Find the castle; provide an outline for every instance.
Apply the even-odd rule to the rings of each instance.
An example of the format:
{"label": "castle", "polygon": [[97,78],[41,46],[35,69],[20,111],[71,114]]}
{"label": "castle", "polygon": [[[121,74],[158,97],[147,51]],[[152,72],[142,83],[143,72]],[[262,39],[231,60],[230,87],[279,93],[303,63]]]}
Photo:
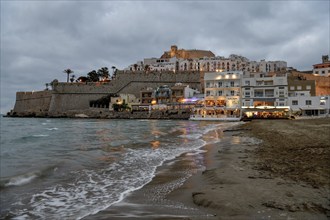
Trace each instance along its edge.
{"label": "castle", "polygon": [[160,58],[161,59],[167,59],[175,57],[179,59],[193,59],[197,58],[197,59],[205,57],[209,57],[209,58],[214,57],[216,56],[212,53],[214,52],[203,50],[192,50],[178,49],[176,45],[172,45],[170,51],[166,51]]}

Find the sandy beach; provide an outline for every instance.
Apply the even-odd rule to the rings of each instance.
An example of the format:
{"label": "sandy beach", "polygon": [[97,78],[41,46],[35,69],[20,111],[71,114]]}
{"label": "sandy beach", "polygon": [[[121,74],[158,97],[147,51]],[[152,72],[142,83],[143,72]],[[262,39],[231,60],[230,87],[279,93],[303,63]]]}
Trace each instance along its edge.
{"label": "sandy beach", "polygon": [[[199,175],[194,176],[188,180],[182,188],[172,193],[172,197],[183,200],[189,203],[188,195],[190,195],[191,202],[207,212],[212,214],[218,219],[330,219],[330,118],[323,119],[295,120],[263,120],[248,122],[241,126],[224,132],[229,135],[240,137],[241,143],[232,145],[225,148],[219,148],[214,158],[219,164],[215,167],[209,167]],[[258,139],[250,139],[251,136]]]}
{"label": "sandy beach", "polygon": [[[295,120],[259,120],[248,122],[224,131],[218,131],[212,134],[221,137],[221,142],[204,146],[205,153],[201,154],[203,169],[196,167],[196,158],[188,155],[183,155],[159,169],[156,175],[151,182],[139,190],[132,193],[122,202],[86,219],[205,219],[211,220],[216,219],[288,219],[293,220],[330,219],[330,117],[321,119]],[[187,179],[182,178],[182,174],[189,170],[193,172],[191,177]]]}

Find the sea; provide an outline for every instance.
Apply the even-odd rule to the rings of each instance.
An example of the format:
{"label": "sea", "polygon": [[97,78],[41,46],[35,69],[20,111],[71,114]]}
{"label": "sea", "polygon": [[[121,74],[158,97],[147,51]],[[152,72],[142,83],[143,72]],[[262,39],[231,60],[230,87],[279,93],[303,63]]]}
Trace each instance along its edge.
{"label": "sea", "polygon": [[0,219],[82,219],[117,205],[133,192],[143,188],[146,184],[150,183],[160,169],[187,155],[195,166],[181,174],[183,181],[177,181],[175,187],[164,187],[170,191],[177,188],[197,170],[205,170],[205,164],[203,159],[204,147],[209,144],[215,144],[221,142],[221,136],[213,131],[221,131],[236,125],[241,122],[209,122],[182,120],[131,120],[32,118],[10,118],[1,116],[0,175]]}

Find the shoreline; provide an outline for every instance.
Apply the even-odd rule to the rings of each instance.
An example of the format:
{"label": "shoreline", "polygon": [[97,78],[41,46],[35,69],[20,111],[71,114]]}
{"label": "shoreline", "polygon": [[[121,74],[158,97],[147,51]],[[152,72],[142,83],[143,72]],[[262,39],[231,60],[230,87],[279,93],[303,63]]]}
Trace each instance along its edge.
{"label": "shoreline", "polygon": [[[164,162],[161,166],[157,168],[156,172],[152,180],[141,188],[128,194],[123,200],[96,214],[84,217],[83,220],[94,219],[155,219],[159,220],[172,219],[216,219],[212,214],[204,210],[187,200],[180,201],[176,196],[172,197],[172,192],[182,191],[181,188],[191,178],[202,173],[206,166],[218,167],[218,161],[214,160],[213,156],[216,152],[216,145],[220,143],[211,143],[193,151],[184,153],[174,159]],[[212,140],[220,136],[221,136],[222,142],[226,143],[231,140],[223,139],[224,134],[220,128],[204,134],[203,138]]]}
{"label": "shoreline", "polygon": [[[163,220],[174,219],[209,220],[224,219],[228,220],[253,219],[270,219],[323,220],[330,218],[330,183],[323,180],[329,175],[330,147],[328,140],[330,133],[330,118],[309,120],[258,120],[246,123],[218,133],[221,137],[221,142],[207,145],[202,148],[205,152],[198,154],[202,157],[204,169],[196,168],[189,178],[180,180],[180,174],[187,168],[191,169],[191,161],[186,160],[188,155],[182,155],[158,168],[152,181],[139,190],[133,192],[121,202],[85,219],[152,219]],[[320,169],[316,176],[314,181],[305,181],[304,176],[309,174],[304,170],[297,170],[295,179],[290,169],[295,165],[290,163],[283,163],[288,169],[283,173],[277,166],[281,165],[281,157],[289,161],[297,157],[295,153],[301,149],[316,149],[317,144],[326,152],[316,151],[308,154],[307,158],[303,157],[307,166],[316,162],[315,168],[321,163]],[[162,195],[163,190],[169,182],[177,183],[178,179],[180,183]],[[277,148],[281,150],[273,152],[268,150]],[[161,198],[151,196],[162,194]],[[309,140],[311,135],[316,139]],[[269,171],[265,167],[272,167]],[[288,143],[283,146],[278,146],[284,143]],[[310,132],[311,128],[315,129]],[[297,145],[296,149],[292,149]],[[302,164],[298,163],[298,167]]]}
{"label": "shoreline", "polygon": [[206,167],[205,171],[192,177],[179,189],[171,194],[171,198],[184,201],[188,204],[193,204],[209,213],[215,214],[216,219],[319,219],[330,219],[330,213],[330,164],[330,146],[329,142],[330,136],[330,118],[324,119],[300,120],[253,121],[226,132],[233,137],[243,138],[243,143],[230,146],[228,148],[218,147],[218,151],[213,158],[220,163],[218,167]]}

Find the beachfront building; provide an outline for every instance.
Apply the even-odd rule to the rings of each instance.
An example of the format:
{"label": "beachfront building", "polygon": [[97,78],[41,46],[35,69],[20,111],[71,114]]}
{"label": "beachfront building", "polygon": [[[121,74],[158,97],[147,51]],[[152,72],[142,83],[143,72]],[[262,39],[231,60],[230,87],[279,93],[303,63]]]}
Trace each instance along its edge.
{"label": "beachfront building", "polygon": [[323,76],[330,77],[330,64],[329,57],[328,55],[324,55],[323,57],[322,55],[322,63],[318,64],[314,64],[313,67],[313,75],[318,76]]}
{"label": "beachfront building", "polygon": [[202,117],[203,119],[210,118],[217,118],[221,119],[230,118],[240,118],[240,106],[241,84],[241,78],[243,74],[243,71],[228,71],[222,72],[209,72],[205,73],[204,78],[204,88],[205,86],[204,102],[203,106],[197,107],[194,110],[194,118]]}
{"label": "beachfront building", "polygon": [[330,97],[329,95],[327,96],[300,96],[288,97],[288,101],[293,115],[300,116],[325,116],[330,114]]}
{"label": "beachfront building", "polygon": [[175,85],[171,87],[172,94],[171,97],[171,103],[174,104],[193,103],[191,102],[197,101],[197,95],[201,93],[197,90],[189,87],[189,85],[185,85],[181,83],[176,83]]}
{"label": "beachfront building", "polygon": [[130,94],[118,94],[118,95],[114,97],[110,97],[109,110],[111,111],[115,110],[114,107],[116,105],[126,105],[130,110],[132,107],[132,105],[138,105],[136,104],[140,103],[140,99],[135,96],[136,95]]}
{"label": "beachfront building", "polygon": [[252,118],[284,118],[289,117],[288,94],[288,87],[287,74],[278,72],[279,73],[274,73],[270,72],[266,73],[255,73],[245,72],[242,77],[242,110],[247,117]]}

